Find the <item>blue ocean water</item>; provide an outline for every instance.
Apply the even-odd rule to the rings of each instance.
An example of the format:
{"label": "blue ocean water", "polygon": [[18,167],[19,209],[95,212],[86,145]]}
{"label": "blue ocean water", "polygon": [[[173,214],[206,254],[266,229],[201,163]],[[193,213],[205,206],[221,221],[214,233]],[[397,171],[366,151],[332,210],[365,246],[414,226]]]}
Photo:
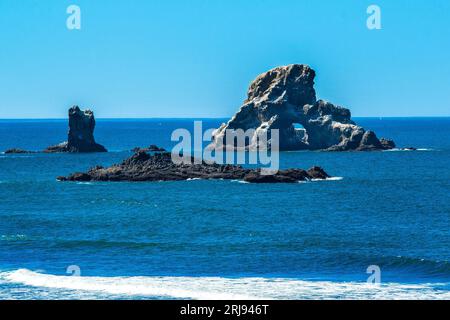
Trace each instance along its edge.
{"label": "blue ocean water", "polygon": [[[414,146],[421,150],[413,152],[399,151],[363,153],[283,152],[280,157],[282,168],[318,165],[340,180],[281,185],[255,185],[229,181],[201,181],[137,183],[64,183],[55,181],[57,176],[85,170],[95,165],[107,165],[119,162],[130,156],[132,147],[156,144],[170,149],[174,144],[169,138],[175,128],[193,128],[193,119],[97,120],[96,140],[112,151],[106,154],[50,154],[0,155],[0,299],[92,299],[267,298],[300,299],[333,298],[409,298],[450,299],[450,118],[359,118],[356,122],[382,136],[392,138],[402,147]],[[0,150],[16,147],[31,150],[39,150],[65,140],[68,123],[64,120],[0,120]],[[375,264],[381,268],[381,286],[368,285],[366,268]],[[204,129],[217,127],[227,119],[203,119]],[[81,269],[81,277],[68,276],[65,269],[74,265]]]}

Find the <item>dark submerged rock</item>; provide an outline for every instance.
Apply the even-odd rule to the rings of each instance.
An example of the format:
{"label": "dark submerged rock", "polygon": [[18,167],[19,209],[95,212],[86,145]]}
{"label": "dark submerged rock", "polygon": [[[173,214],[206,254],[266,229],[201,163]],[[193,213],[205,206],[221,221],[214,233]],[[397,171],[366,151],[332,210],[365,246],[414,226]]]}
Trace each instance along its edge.
{"label": "dark submerged rock", "polygon": [[388,150],[396,148],[396,145],[394,141],[389,139],[382,138],[381,137],[380,142],[384,150]]}
{"label": "dark submerged rock", "polygon": [[[91,177],[89,174],[85,173],[82,173],[78,172],[71,175],[71,180],[73,181],[86,182],[91,181]],[[61,176],[56,179],[60,181],[66,181],[67,179],[65,177]]]}
{"label": "dark submerged rock", "polygon": [[5,151],[4,150],[4,154],[27,154],[36,153],[35,151],[31,151],[15,148],[11,149],[9,149]]}
{"label": "dark submerged rock", "polygon": [[314,179],[326,179],[331,177],[320,167],[316,166],[315,166],[314,166],[307,171],[308,175]]}
{"label": "dark submerged rock", "polygon": [[228,179],[243,180],[252,183],[291,183],[316,179],[325,179],[330,176],[322,169],[318,167],[313,167],[307,171],[300,169],[295,169],[281,170],[272,175],[266,175],[262,174],[260,169],[246,169],[241,166],[233,165],[221,165],[214,163],[207,163],[203,161],[201,164],[189,163],[173,163],[171,153],[165,152],[150,155],[144,151],[140,150],[132,156],[121,163],[105,168],[98,166],[85,173],[76,173],[72,174],[67,177],[58,177],[58,181],[159,181],[177,181],[193,179]]}
{"label": "dark submerged rock", "polygon": [[142,151],[147,152],[166,152],[166,150],[165,149],[152,144],[148,147],[144,148],[136,147],[130,151],[137,153],[136,152]]}
{"label": "dark submerged rock", "polygon": [[[234,141],[226,142],[226,129],[241,129],[245,131],[249,129],[254,129],[261,133],[278,128],[280,136],[280,150],[313,150],[346,151],[352,150],[367,151],[391,149],[395,145],[392,140],[379,140],[374,133],[357,125],[351,120],[351,111],[322,100],[317,100],[314,85],[315,71],[306,65],[294,64],[275,68],[257,77],[250,85],[247,98],[241,108],[227,123],[222,125],[213,135],[213,141],[210,147],[214,148],[221,147],[220,140],[228,147],[235,148]],[[246,148],[256,148],[258,140],[254,137],[246,142]],[[300,124],[304,128],[296,128],[293,124]]]}
{"label": "dark submerged rock", "polygon": [[68,144],[67,142],[63,142],[57,145],[47,147],[43,152],[46,153],[56,153],[69,152]]}

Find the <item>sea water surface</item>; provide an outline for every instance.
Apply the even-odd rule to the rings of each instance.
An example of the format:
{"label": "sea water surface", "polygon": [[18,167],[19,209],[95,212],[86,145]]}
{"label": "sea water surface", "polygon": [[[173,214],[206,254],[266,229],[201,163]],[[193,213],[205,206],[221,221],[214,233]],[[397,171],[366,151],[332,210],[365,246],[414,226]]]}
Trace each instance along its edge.
{"label": "sea water surface", "polygon": [[[96,140],[112,151],[105,154],[48,154],[0,155],[0,299],[227,299],[242,298],[265,299],[415,299],[450,299],[450,118],[359,118],[357,122],[381,136],[392,138],[402,147],[415,146],[419,151],[397,151],[364,153],[282,152],[280,158],[282,168],[321,166],[330,174],[343,179],[295,184],[246,184],[235,181],[202,181],[131,183],[65,183],[55,181],[57,176],[85,170],[93,166],[117,163],[130,156],[132,147],[156,144],[170,149],[175,143],[170,140],[172,130],[179,128],[193,129],[193,119],[97,120]],[[0,151],[14,147],[38,151],[65,140],[67,129],[67,120],[0,120]],[[381,285],[367,284],[367,267],[377,265],[381,272]],[[204,129],[215,128],[227,119],[203,119]],[[71,270],[80,271],[81,277],[66,274],[69,266]]]}

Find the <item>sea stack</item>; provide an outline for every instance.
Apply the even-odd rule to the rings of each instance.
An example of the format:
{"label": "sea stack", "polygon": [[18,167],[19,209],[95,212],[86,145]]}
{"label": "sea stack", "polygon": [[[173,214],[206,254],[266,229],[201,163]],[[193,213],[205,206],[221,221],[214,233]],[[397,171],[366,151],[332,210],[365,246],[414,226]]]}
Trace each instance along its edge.
{"label": "sea stack", "polygon": [[306,65],[298,64],[294,64],[286,66],[278,67],[260,75],[250,84],[247,97],[240,109],[229,121],[214,132],[211,147],[219,149],[222,144],[228,148],[234,148],[234,141],[226,142],[226,129],[256,130],[255,136],[247,141],[247,148],[258,148],[257,134],[274,129],[279,129],[279,147],[281,151],[296,150],[357,151],[364,151],[385,150],[394,148],[395,144],[392,140],[384,139],[378,139],[375,133],[364,129],[351,120],[351,114],[350,110],[322,100],[317,100],[314,85],[315,71]]}
{"label": "sea stack", "polygon": [[77,105],[69,109],[69,125],[68,140],[58,145],[47,148],[44,152],[52,153],[57,152],[85,153],[98,152],[107,152],[105,147],[95,142],[94,136],[95,122],[94,113],[90,110],[81,110]]}

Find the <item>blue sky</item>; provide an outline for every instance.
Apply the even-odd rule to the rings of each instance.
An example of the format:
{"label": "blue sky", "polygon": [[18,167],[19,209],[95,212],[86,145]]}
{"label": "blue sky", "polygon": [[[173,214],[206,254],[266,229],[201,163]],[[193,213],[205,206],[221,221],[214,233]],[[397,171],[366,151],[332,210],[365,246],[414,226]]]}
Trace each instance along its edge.
{"label": "blue sky", "polygon": [[[66,118],[66,110],[73,104],[93,108],[99,117],[229,117],[240,107],[251,80],[261,73],[276,66],[294,63],[307,63],[317,71],[316,86],[318,97],[349,108],[355,116],[450,116],[450,1],[446,0],[339,0],[157,0],[72,0],[0,0],[0,118]],[[66,9],[71,3],[81,7],[81,30],[69,31],[66,27]],[[368,30],[366,9],[371,4],[378,4],[382,11],[382,30]]]}

